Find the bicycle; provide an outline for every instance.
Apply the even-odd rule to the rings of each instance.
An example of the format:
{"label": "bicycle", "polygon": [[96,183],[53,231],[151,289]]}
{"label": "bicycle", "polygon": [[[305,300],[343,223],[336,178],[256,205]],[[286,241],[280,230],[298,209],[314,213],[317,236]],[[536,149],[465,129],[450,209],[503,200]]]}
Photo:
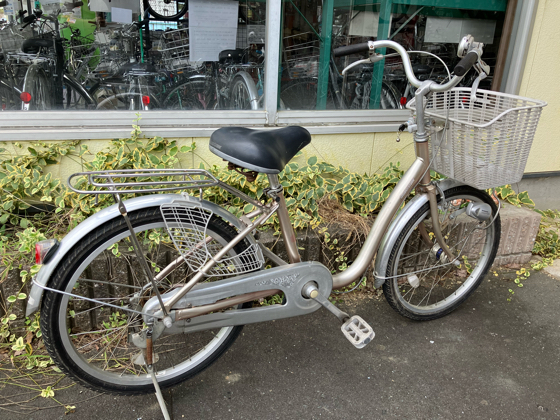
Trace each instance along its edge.
{"label": "bicycle", "polygon": [[[271,131],[228,126],[213,132],[209,149],[253,181],[257,173],[265,173],[269,181],[265,202],[253,199],[201,169],[97,171],[73,174],[68,181],[71,188],[81,194],[112,194],[116,203],[81,223],[59,244],[51,240],[37,244],[37,260],[42,266],[34,280],[27,307],[28,316],[41,306],[41,327],[46,347],[59,369],[89,388],[121,394],[141,394],[173,386],[196,375],[217,360],[237,338],[243,325],[309,314],[324,306],[342,322],[341,330],[354,346],[360,349],[374,339],[374,331],[359,315],[349,316],[328,300],[331,291],[358,281],[376,256],[374,265],[375,287],[382,287],[390,307],[411,320],[423,321],[436,319],[452,312],[476,290],[493,263],[500,241],[500,209],[483,189],[503,185],[505,174],[511,183],[521,178],[524,167],[523,157],[530,145],[544,102],[481,90],[453,89],[472,66],[480,70],[483,45],[467,37],[460,44],[461,59],[451,80],[443,84],[416,79],[406,50],[394,41],[372,41],[335,50],[337,56],[366,51],[373,60],[377,48],[391,48],[401,55],[407,77],[417,89],[414,103],[408,104],[416,113],[399,129],[414,133],[417,158],[395,187],[379,214],[357,258],[346,270],[334,275],[321,263],[301,261],[278,175],[297,152],[310,143],[311,135],[302,127],[286,127]],[[218,187],[253,206],[239,218],[220,206],[191,194],[171,194],[174,190],[191,189],[200,192],[210,186]],[[277,213],[289,260],[289,264],[257,241],[252,232]],[[465,151],[475,138],[483,145],[501,148],[501,161],[494,160],[481,167],[478,161],[488,158],[479,150],[475,156]],[[251,302],[282,292],[284,303],[251,309]],[[429,164],[455,178],[431,182]],[[454,158],[474,161],[470,168],[446,168]],[[505,142],[506,152],[490,126],[496,125]],[[453,139],[464,152],[452,151],[448,144]],[[123,194],[142,193],[140,197],[123,200]],[[275,267],[263,270],[266,257]],[[417,194],[398,211],[413,190]],[[465,100],[466,91],[476,96],[474,101]],[[522,159],[513,166],[514,155]]]}
{"label": "bicycle", "polygon": [[[95,100],[79,81],[70,73],[65,56],[63,38],[60,32],[60,26],[58,20],[59,10],[52,16],[44,15],[41,10],[36,10],[24,19],[24,28],[30,25],[37,29],[38,35],[24,40],[21,47],[31,63],[27,69],[22,86],[21,105],[21,110],[49,110],[54,108],[67,109],[86,109],[95,107]],[[76,32],[72,32],[71,39],[76,36]]]}
{"label": "bicycle", "polygon": [[176,87],[170,91],[164,102],[168,109],[181,109],[186,110],[201,109],[221,109],[254,110],[259,109],[259,97],[256,84],[248,71],[255,69],[260,72],[263,66],[246,64],[247,51],[240,49],[235,50],[225,50],[219,53],[219,61],[206,63],[202,74],[194,74],[188,77],[186,82]]}

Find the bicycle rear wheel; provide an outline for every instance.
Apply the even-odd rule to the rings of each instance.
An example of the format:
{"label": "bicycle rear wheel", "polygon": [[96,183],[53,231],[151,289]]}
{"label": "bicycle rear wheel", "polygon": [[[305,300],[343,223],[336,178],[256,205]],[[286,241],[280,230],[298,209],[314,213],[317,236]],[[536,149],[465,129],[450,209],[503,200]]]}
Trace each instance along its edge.
{"label": "bicycle rear wheel", "polygon": [[[309,78],[305,79],[296,79],[286,83],[281,89],[280,96],[286,108],[292,110],[315,110],[317,105],[317,96],[318,82],[316,78]],[[329,88],[327,95],[327,102],[326,109],[334,109],[336,108],[331,91]]]}
{"label": "bicycle rear wheel", "polygon": [[178,19],[186,13],[188,6],[188,1],[170,0],[144,0],[144,6],[146,10],[149,8],[149,13],[156,18],[165,20],[169,20]]}
{"label": "bicycle rear wheel", "polygon": [[[249,110],[258,108],[258,97],[256,93],[256,87],[252,80],[248,82],[247,79],[240,76],[235,76],[230,88],[230,109],[241,110]],[[251,82],[253,86],[249,86]]]}
{"label": "bicycle rear wheel", "polygon": [[[60,263],[48,286],[80,296],[70,298],[59,293],[46,291],[42,301],[41,326],[46,347],[59,368],[87,387],[98,390],[130,395],[153,392],[154,388],[145,366],[137,358],[142,351],[130,341],[130,334],[141,331],[145,326],[141,315],[126,310],[131,309],[140,311],[145,303],[156,294],[147,281],[131,248],[130,233],[123,218],[119,217],[96,228],[72,249]],[[192,377],[208,367],[224,353],[238,336],[243,327],[237,326],[185,334],[162,335],[154,341],[154,368],[160,387],[170,387]],[[129,217],[144,253],[156,273],[180,256],[169,239],[159,206],[129,213]],[[209,221],[205,234],[212,239],[206,246],[213,256],[238,233],[221,219],[214,216]],[[195,273],[184,263],[182,266],[158,281],[159,292],[163,294],[185,284]],[[233,256],[242,253],[249,244],[243,240],[228,255]],[[200,218],[192,218],[191,229],[200,231]],[[122,310],[104,306],[104,302],[119,306]],[[95,303],[86,300],[82,297],[96,299]],[[195,251],[191,259],[198,257]],[[195,265],[201,262],[195,259]]]}
{"label": "bicycle rear wheel", "polygon": [[173,89],[169,94],[165,100],[164,105],[166,109],[191,110],[201,110],[208,109],[209,105],[213,102],[212,98],[208,98],[206,93],[207,87],[207,82],[204,80],[191,80]]}
{"label": "bicycle rear wheel", "polygon": [[[38,65],[31,65],[26,72],[22,91],[30,94],[31,98],[28,109],[31,110],[50,110],[53,106],[53,97],[50,83],[43,68]],[[22,110],[24,106],[22,102]]]}
{"label": "bicycle rear wheel", "polygon": [[[418,210],[401,232],[391,252],[385,276],[389,279],[383,284],[384,294],[388,302],[399,314],[414,320],[432,320],[443,316],[454,310],[471,295],[480,284],[494,261],[499,245],[501,229],[497,208],[490,196],[484,192],[467,186],[459,186],[444,191],[445,201],[439,199],[438,208],[443,235],[448,246],[462,264],[458,267],[448,262],[432,231],[432,222],[428,203]],[[492,208],[492,217],[486,221],[479,221],[467,215],[464,209],[471,203],[487,203]]]}

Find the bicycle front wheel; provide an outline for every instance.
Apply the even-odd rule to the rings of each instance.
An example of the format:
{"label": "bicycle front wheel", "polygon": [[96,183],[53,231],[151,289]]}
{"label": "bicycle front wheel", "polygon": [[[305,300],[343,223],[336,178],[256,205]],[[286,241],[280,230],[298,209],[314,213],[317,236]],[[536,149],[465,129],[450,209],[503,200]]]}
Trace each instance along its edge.
{"label": "bicycle front wheel", "polygon": [[[460,186],[444,191],[445,201],[439,199],[438,208],[443,235],[448,246],[454,255],[459,258],[460,266],[450,263],[438,244],[432,231],[432,223],[428,202],[423,206],[410,220],[399,236],[392,250],[385,275],[388,279],[383,285],[384,294],[389,304],[401,315],[414,320],[432,320],[446,315],[455,309],[470,296],[480,284],[492,265],[499,246],[501,227],[496,205],[488,194],[467,186]],[[492,217],[487,221],[481,222],[467,215],[464,211],[470,202],[488,204],[492,209]]]}
{"label": "bicycle front wheel", "polygon": [[[71,298],[59,293],[46,291],[42,301],[41,326],[45,344],[52,358],[63,372],[90,388],[122,394],[140,394],[154,391],[152,380],[138,358],[142,351],[129,340],[130,335],[145,328],[142,316],[126,309],[141,311],[144,304],[155,295],[150,283],[146,283],[141,267],[131,247],[130,234],[124,219],[119,217],[96,228],[74,247],[60,263],[49,284],[52,288],[77,295]],[[154,369],[161,387],[170,387],[192,377],[209,366],[225,352],[240,333],[242,326],[236,326],[186,334],[163,335],[154,341]],[[169,239],[159,206],[129,213],[129,217],[145,255],[156,274],[179,256]],[[211,216],[205,234],[211,238],[207,245],[208,250],[213,256],[236,235],[236,231],[221,219]],[[185,263],[164,279],[157,282],[160,293],[165,293],[186,283],[195,273]],[[244,251],[249,245],[243,240],[229,254],[233,256]],[[185,229],[201,230],[199,218],[192,218],[192,226],[184,225]],[[105,303],[116,305],[123,309],[108,307]],[[82,298],[96,299],[95,303]]]}

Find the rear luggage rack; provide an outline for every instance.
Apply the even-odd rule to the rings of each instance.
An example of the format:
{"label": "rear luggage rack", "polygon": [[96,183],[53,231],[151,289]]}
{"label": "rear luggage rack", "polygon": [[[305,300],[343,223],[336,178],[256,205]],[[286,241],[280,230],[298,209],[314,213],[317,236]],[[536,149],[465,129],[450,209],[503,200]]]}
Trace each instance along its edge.
{"label": "rear luggage rack", "polygon": [[[127,169],[123,170],[113,170],[73,173],[68,180],[68,185],[70,189],[79,194],[92,194],[147,193],[182,190],[183,189],[200,189],[219,185],[220,181],[207,171],[202,169]],[[84,182],[98,189],[95,190],[84,190]],[[82,179],[74,180],[82,176]]]}

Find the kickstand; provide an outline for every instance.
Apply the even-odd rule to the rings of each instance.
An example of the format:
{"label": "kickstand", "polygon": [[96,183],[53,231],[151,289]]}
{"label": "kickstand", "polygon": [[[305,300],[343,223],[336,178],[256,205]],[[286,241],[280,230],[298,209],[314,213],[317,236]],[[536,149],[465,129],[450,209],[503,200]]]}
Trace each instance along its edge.
{"label": "kickstand", "polygon": [[150,375],[152,379],[156,392],[156,396],[162,412],[165,420],[171,420],[167,408],[163,395],[160,388],[152,365],[150,365],[147,367]]}
{"label": "kickstand", "polygon": [[156,392],[156,396],[165,420],[171,420],[167,408],[165,401],[157,380],[155,373],[153,369],[153,354],[152,329],[151,325],[147,332],[146,349],[145,356],[145,360],[148,372],[150,375]]}

